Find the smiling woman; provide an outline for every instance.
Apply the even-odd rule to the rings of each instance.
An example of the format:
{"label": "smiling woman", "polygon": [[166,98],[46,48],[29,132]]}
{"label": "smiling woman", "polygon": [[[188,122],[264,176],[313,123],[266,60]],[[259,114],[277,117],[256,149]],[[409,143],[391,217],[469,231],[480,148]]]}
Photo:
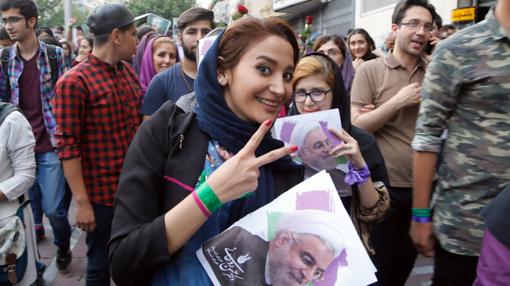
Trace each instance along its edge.
{"label": "smiling woman", "polygon": [[119,285],[212,285],[195,254],[201,244],[224,230],[235,221],[270,202],[277,196],[302,180],[302,168],[294,164],[288,154],[298,151],[295,146],[283,147],[283,142],[273,139],[267,132],[284,102],[290,98],[292,74],[299,55],[297,42],[291,28],[281,20],[245,18],[236,21],[220,34],[201,62],[195,82],[197,106],[192,113],[185,113],[171,102],[165,104],[141,126],[128,151],[118,188],[110,244],[110,261],[113,279]]}
{"label": "smiling woman", "polygon": [[356,68],[363,62],[377,58],[377,56],[373,52],[375,49],[375,42],[365,29],[361,28],[353,30],[347,37],[347,43],[352,56],[353,62],[354,67]]}
{"label": "smiling woman", "polygon": [[153,77],[157,74],[169,68],[178,61],[178,55],[177,46],[170,37],[164,36],[155,36],[152,34],[142,37],[142,42],[137,49],[144,49],[140,70],[140,82],[144,95]]}

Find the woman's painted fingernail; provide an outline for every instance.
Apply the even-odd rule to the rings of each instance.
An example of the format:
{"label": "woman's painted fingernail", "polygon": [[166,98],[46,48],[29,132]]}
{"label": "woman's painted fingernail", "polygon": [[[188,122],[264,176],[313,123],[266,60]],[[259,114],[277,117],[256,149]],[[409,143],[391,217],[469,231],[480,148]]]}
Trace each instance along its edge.
{"label": "woman's painted fingernail", "polygon": [[298,146],[294,145],[293,146],[292,145],[290,149],[292,152],[296,152],[299,148]]}
{"label": "woman's painted fingernail", "polygon": [[264,124],[269,127],[270,126],[272,125],[273,121],[272,119],[270,119],[266,120],[266,122]]}

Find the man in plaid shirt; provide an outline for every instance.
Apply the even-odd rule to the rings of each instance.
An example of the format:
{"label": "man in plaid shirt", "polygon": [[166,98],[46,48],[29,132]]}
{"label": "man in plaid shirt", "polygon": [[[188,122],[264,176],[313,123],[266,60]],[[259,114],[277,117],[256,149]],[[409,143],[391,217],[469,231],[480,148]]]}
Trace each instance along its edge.
{"label": "man in plaid shirt", "polygon": [[[0,6],[2,21],[9,36],[15,43],[9,50],[7,55],[2,57],[2,65],[6,65],[7,74],[3,74],[5,66],[1,69],[2,73],[0,77],[0,101],[9,102],[20,107],[30,123],[36,139],[36,145],[35,149],[37,166],[36,180],[29,192],[34,212],[35,223],[39,224],[38,233],[42,229],[42,210],[46,214],[52,227],[57,248],[56,265],[59,270],[66,269],[72,259],[70,245],[71,228],[68,221],[67,209],[69,198],[66,194],[64,174],[55,149],[55,137],[56,122],[50,101],[54,96],[54,82],[52,74],[58,77],[65,73],[64,52],[61,48],[47,45],[37,39],[35,29],[37,24],[38,12],[36,4],[30,0],[7,0],[2,2]],[[56,62],[56,66],[52,69],[51,59]],[[54,48],[54,54],[49,51]]]}
{"label": "man in plaid shirt", "polygon": [[94,9],[87,19],[87,23],[94,36],[93,52],[89,55],[88,59],[74,67],[57,82],[54,106],[58,125],[56,134],[59,158],[63,161],[64,170],[77,204],[77,226],[87,232],[86,242],[88,247],[87,285],[110,285],[107,244],[110,235],[114,198],[124,157],[141,121],[140,112],[142,95],[138,80],[131,66],[125,62],[131,59],[135,52],[137,43],[135,19],[128,9],[121,3],[103,5]]}

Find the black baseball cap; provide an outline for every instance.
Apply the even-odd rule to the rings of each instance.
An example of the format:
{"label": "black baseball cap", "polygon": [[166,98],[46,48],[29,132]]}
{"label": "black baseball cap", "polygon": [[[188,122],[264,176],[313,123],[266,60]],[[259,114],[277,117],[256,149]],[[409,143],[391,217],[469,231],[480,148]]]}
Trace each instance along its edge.
{"label": "black baseball cap", "polygon": [[135,22],[137,20],[125,5],[121,3],[107,3],[109,4],[104,4],[95,8],[94,9],[87,18],[86,21],[91,33],[96,36],[110,33],[114,29],[123,27]]}

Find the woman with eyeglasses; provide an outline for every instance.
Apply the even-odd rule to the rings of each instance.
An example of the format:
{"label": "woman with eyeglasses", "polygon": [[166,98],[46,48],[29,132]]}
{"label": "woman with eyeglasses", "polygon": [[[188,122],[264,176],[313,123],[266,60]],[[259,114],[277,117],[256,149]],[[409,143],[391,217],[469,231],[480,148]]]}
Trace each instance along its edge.
{"label": "woman with eyeglasses", "polygon": [[358,28],[351,31],[347,37],[347,43],[351,54],[353,59],[353,65],[356,70],[363,62],[377,58],[378,56],[372,52],[376,49],[374,40],[372,38],[366,30],[362,28]]}
{"label": "woman with eyeglasses", "polygon": [[313,46],[313,51],[316,52],[325,54],[329,56],[337,65],[341,71],[345,88],[348,96],[350,92],[355,73],[355,70],[352,63],[352,58],[349,51],[348,51],[344,40],[340,36],[334,35],[324,35],[317,38]]}
{"label": "woman with eyeglasses", "polygon": [[[330,130],[344,142],[329,150],[329,155],[335,157],[346,156],[349,162],[349,169],[354,171],[360,178],[352,182],[350,193],[340,192],[342,201],[350,213],[368,251],[374,253],[369,243],[369,224],[382,218],[389,206],[389,196],[386,187],[388,183],[388,177],[383,157],[373,136],[359,128],[352,125],[350,118],[350,101],[344,90],[342,77],[335,63],[327,55],[315,53],[303,57],[297,65],[292,82],[293,88],[293,104],[290,109],[290,115],[315,112],[337,108],[340,113],[342,130]],[[344,178],[345,174],[338,169],[328,170],[338,190],[343,190],[345,182]],[[306,168],[305,175],[313,174],[310,168]]]}

